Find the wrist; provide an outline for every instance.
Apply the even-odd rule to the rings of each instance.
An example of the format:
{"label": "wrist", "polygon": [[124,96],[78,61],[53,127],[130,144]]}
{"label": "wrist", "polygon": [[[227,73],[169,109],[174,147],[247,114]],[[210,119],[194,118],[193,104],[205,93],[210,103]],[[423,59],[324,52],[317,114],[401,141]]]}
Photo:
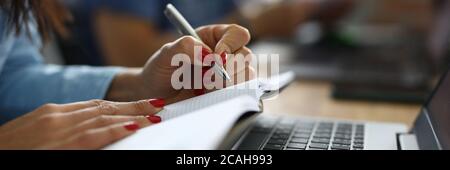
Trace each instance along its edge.
{"label": "wrist", "polygon": [[150,95],[148,90],[145,90],[144,85],[142,74],[142,69],[130,68],[125,71],[121,72],[116,75],[112,81],[105,99],[113,101],[132,101],[144,99],[148,98]]}

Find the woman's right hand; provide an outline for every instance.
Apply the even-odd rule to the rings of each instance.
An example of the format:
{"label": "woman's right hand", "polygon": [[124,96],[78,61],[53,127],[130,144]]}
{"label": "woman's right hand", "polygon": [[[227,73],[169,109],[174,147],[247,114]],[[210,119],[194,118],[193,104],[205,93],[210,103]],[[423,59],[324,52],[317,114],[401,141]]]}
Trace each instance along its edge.
{"label": "woman's right hand", "polygon": [[59,105],[57,104],[47,104],[21,117],[0,126],[0,149],[98,149],[134,133],[138,129],[161,121],[160,117],[153,115],[161,110],[164,105],[164,101],[159,99],[153,99],[134,102],[112,102],[100,100],[96,100]]}

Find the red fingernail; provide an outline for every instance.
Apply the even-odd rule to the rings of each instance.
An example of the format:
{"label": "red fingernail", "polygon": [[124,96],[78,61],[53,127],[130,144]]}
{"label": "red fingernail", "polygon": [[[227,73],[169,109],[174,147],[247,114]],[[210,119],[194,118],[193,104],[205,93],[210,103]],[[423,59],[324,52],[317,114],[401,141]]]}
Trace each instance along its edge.
{"label": "red fingernail", "polygon": [[160,123],[161,121],[161,117],[159,116],[151,115],[147,115],[146,118],[152,123]]}
{"label": "red fingernail", "polygon": [[150,99],[149,102],[150,104],[157,108],[161,108],[165,106],[165,102],[164,99]]}
{"label": "red fingernail", "polygon": [[131,124],[124,125],[124,128],[128,130],[129,131],[135,131],[139,129],[141,127],[136,123],[129,123]]}
{"label": "red fingernail", "polygon": [[222,60],[223,65],[226,65],[227,59],[227,53],[226,52],[222,52],[220,55]]}
{"label": "red fingernail", "polygon": [[206,90],[204,89],[194,89],[194,95],[198,96],[202,95],[206,93]]}

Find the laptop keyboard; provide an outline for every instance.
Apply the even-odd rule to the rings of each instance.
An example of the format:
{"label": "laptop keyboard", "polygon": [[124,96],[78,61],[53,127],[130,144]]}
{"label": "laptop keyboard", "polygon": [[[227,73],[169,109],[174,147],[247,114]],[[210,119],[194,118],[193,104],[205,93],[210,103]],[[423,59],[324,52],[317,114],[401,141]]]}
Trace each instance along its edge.
{"label": "laptop keyboard", "polygon": [[258,120],[252,128],[247,137],[258,135],[263,142],[258,144],[260,149],[267,150],[360,150],[364,149],[364,124],[360,124],[341,122],[337,122],[309,121],[283,118],[277,119],[270,119],[267,118]]}

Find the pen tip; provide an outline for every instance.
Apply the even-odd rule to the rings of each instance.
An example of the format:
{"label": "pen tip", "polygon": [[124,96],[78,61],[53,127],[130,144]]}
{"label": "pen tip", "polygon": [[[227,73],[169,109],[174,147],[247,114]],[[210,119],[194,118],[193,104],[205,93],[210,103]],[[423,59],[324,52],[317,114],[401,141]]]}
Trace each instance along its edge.
{"label": "pen tip", "polygon": [[230,81],[231,80],[230,76],[226,73],[224,73],[224,78],[225,76],[226,80]]}

